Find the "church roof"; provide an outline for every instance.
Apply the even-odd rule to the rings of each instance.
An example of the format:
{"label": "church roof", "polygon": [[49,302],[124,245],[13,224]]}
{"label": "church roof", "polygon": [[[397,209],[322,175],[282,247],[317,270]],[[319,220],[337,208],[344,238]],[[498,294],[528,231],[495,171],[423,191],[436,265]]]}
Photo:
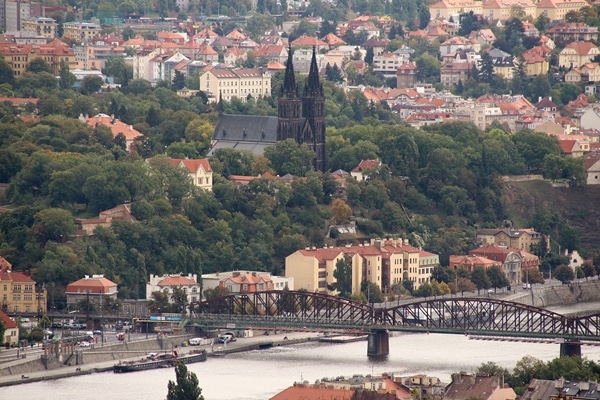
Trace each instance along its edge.
{"label": "church roof", "polygon": [[209,151],[209,156],[213,155],[215,151],[221,148],[234,148],[240,150],[249,150],[256,154],[263,154],[265,147],[272,145],[276,142],[278,121],[278,117],[260,116],[222,114],[218,120],[213,135],[212,140],[216,142],[215,146]]}

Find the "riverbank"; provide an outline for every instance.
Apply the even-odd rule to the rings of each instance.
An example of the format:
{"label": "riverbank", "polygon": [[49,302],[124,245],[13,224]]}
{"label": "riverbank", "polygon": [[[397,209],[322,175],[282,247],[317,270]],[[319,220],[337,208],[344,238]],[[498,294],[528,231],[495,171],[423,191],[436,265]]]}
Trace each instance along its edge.
{"label": "riverbank", "polygon": [[[82,359],[87,361],[83,364],[72,366],[63,366],[53,369],[44,369],[42,363],[38,359],[41,369],[35,369],[36,362],[30,363],[29,372],[21,372],[0,376],[0,387],[17,385],[35,382],[60,379],[83,375],[112,371],[114,364],[120,360],[135,360],[149,352],[157,351],[157,343],[156,338],[129,343],[130,347],[136,347],[135,355],[123,348],[112,350],[105,347],[83,351]],[[285,332],[287,333],[264,335],[248,338],[238,338],[236,342],[224,344],[183,347],[178,348],[179,354],[185,354],[193,350],[204,349],[208,352],[209,357],[222,356],[232,353],[266,349],[278,346],[302,343],[314,340],[318,340],[321,335],[315,332]],[[186,335],[185,337],[179,336],[169,338],[176,342],[186,341],[190,336]],[[107,356],[111,359],[106,360]]]}

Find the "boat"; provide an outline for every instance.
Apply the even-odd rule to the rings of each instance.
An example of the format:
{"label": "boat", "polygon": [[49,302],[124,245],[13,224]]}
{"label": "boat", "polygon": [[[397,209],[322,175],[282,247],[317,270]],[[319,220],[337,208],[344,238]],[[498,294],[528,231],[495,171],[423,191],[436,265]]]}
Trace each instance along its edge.
{"label": "boat", "polygon": [[163,368],[170,368],[176,365],[177,362],[181,361],[187,364],[199,362],[203,362],[207,360],[207,354],[205,350],[199,351],[197,350],[190,353],[179,355],[175,352],[175,354],[163,354],[159,355],[152,353],[142,360],[120,362],[113,366],[113,372],[118,373],[123,373],[141,371]]}

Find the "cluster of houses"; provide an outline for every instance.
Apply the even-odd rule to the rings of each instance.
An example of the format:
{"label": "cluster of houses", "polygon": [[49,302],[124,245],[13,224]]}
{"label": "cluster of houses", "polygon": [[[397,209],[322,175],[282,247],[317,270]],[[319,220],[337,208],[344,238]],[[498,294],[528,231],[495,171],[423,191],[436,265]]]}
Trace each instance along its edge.
{"label": "cluster of houses", "polygon": [[[504,377],[499,375],[492,376],[460,372],[452,374],[450,383],[442,383],[438,378],[422,374],[407,376],[385,373],[379,376],[371,375],[363,376],[358,374],[351,377],[324,378],[312,384],[305,382],[299,382],[275,395],[269,400],[310,399],[323,399],[358,400],[362,399],[379,400],[412,400],[416,398],[420,399],[443,400],[465,400],[477,398],[483,400],[514,400],[518,397],[514,390],[504,382]],[[532,379],[527,386],[525,392],[519,398],[525,400],[558,400],[566,398],[578,399],[595,398],[598,388],[597,383],[592,381],[569,381],[562,378],[555,380]]]}

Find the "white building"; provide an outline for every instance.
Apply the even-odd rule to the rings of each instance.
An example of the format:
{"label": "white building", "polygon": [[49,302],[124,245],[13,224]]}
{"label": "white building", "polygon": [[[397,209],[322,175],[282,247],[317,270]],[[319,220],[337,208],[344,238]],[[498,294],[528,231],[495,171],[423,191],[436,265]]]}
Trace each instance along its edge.
{"label": "white building", "polygon": [[158,291],[167,293],[170,295],[174,292],[174,288],[181,288],[186,294],[188,303],[194,302],[201,299],[201,285],[198,283],[196,274],[189,274],[185,276],[178,274],[160,276],[151,274],[150,276],[150,280],[146,285],[146,300],[152,300],[152,293]]}
{"label": "white building", "polygon": [[200,76],[200,90],[206,93],[216,101],[218,101],[220,96],[225,100],[229,101],[234,98],[245,101],[249,95],[255,98],[262,96],[270,96],[271,92],[271,76],[269,72],[262,72],[257,69],[213,69],[206,72]]}

